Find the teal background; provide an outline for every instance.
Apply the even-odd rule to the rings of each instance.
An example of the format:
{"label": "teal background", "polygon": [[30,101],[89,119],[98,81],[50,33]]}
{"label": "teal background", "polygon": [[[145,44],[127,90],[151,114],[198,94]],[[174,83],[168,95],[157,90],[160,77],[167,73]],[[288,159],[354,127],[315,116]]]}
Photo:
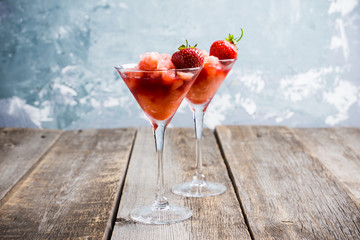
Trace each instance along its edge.
{"label": "teal background", "polygon": [[[208,50],[213,41],[224,38],[229,33],[240,35],[240,28],[244,28],[244,36],[239,45],[239,59],[208,108],[205,124],[212,128],[219,124],[246,124],[281,125],[305,127],[312,126],[360,126],[360,42],[360,8],[358,0],[313,1],[305,0],[234,1],[229,0],[167,1],[154,0],[122,1],[109,0],[69,1],[12,0],[8,1],[0,0],[0,126],[34,127],[67,129],[76,128],[101,128],[135,126],[148,126],[143,113],[114,69],[114,65],[138,61],[141,54],[150,50],[172,54],[186,39],[193,43],[198,43],[199,48]],[[183,102],[171,123],[175,127],[191,127],[193,123],[191,113],[187,105]]]}

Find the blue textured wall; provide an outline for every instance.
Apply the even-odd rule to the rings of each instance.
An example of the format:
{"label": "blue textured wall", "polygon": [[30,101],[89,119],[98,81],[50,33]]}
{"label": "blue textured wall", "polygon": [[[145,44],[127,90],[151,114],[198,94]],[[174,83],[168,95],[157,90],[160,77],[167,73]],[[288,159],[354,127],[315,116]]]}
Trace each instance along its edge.
{"label": "blue textured wall", "polygon": [[[125,85],[115,72],[112,66],[125,63],[138,61],[138,56],[147,51],[172,52],[187,39],[192,43],[198,43],[199,48],[208,50],[213,41],[224,38],[228,33],[239,34],[241,26],[246,32],[239,45],[239,59],[209,107],[205,122],[209,128],[219,124],[276,124],[292,126],[360,126],[360,11],[359,0],[343,0],[325,1],[301,0],[238,1],[232,0],[164,1],[128,0],[124,1],[106,0],[70,1],[10,0],[0,2],[0,126],[19,126],[67,129],[72,128],[87,128],[133,126],[148,125],[140,109]],[[183,103],[172,121],[171,126],[193,126],[192,117],[187,105]]]}

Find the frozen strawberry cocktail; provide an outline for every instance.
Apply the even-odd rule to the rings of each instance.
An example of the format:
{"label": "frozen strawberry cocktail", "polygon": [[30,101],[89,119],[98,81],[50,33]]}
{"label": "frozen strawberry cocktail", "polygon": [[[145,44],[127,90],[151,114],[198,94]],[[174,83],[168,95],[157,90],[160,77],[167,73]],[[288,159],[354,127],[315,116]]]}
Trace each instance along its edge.
{"label": "frozen strawberry cocktail", "polygon": [[237,58],[237,49],[236,44],[241,38],[236,39],[233,35],[229,34],[228,38],[224,40],[218,40],[213,43],[210,48],[210,54],[206,51],[202,51],[204,58],[204,67],[190,90],[186,97],[190,104],[192,108],[196,105],[201,105],[204,107],[203,111],[206,111],[206,108],[231,69]]}
{"label": "frozen strawberry cocktail", "polygon": [[237,58],[237,50],[236,43],[243,37],[235,38],[230,33],[229,36],[223,40],[218,40],[213,43],[210,48],[210,52],[202,51],[202,55],[204,56],[204,66],[191,88],[186,97],[193,113],[195,126],[196,148],[196,170],[191,182],[185,182],[175,185],[171,190],[176,194],[188,197],[205,197],[218,195],[224,193],[227,187],[220,183],[206,181],[206,178],[203,172],[201,153],[201,141],[204,115],[209,104],[234,64]]}
{"label": "frozen strawberry cocktail", "polygon": [[[192,212],[189,208],[170,205],[164,195],[163,152],[165,130],[186,94],[194,114],[196,143],[196,171],[192,182],[181,183],[172,188],[174,193],[185,196],[197,197],[214,196],[222,193],[227,189],[223,184],[207,182],[202,172],[202,166],[200,142],[203,126],[203,118],[206,108],[236,60],[237,52],[235,44],[240,39],[234,39],[231,34],[224,43],[224,40],[215,41],[210,48],[210,55],[205,51],[201,51],[194,46],[190,46],[187,40],[185,45],[180,46],[176,52],[171,55],[154,52],[149,52],[140,56],[140,61],[136,64],[126,64],[115,68],[122,78],[153,126],[158,163],[157,191],[155,200],[152,205],[141,206],[134,209],[130,215],[133,220],[148,224],[165,224],[178,222],[192,217]],[[196,79],[200,73],[200,78]]]}
{"label": "frozen strawberry cocktail", "polygon": [[117,67],[115,67],[151,123],[154,131],[155,144],[158,162],[157,187],[156,197],[152,205],[140,206],[136,208],[131,212],[130,216],[133,220],[147,224],[167,224],[181,221],[192,217],[192,211],[188,208],[169,204],[165,196],[163,166],[163,151],[165,130],[185,96],[203,67],[203,56],[199,49],[190,48],[187,43],[187,46],[182,46],[173,55],[150,52],[140,56],[141,60],[136,64],[127,64]]}

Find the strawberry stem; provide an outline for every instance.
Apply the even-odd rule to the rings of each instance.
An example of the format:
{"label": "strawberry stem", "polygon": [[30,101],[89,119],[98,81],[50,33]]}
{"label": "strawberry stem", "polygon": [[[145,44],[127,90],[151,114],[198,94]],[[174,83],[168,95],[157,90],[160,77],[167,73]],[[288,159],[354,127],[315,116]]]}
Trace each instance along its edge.
{"label": "strawberry stem", "polygon": [[242,32],[241,36],[237,39],[235,39],[237,43],[238,42],[239,42],[243,36],[243,29],[241,27],[241,32]]}
{"label": "strawberry stem", "polygon": [[193,46],[189,45],[188,40],[186,40],[186,45],[184,45],[184,44],[179,47],[178,50],[181,50],[187,48],[194,48],[198,45],[196,44]]}
{"label": "strawberry stem", "polygon": [[236,42],[239,42],[243,36],[243,30],[241,27],[241,32],[242,32],[241,36],[239,38],[235,38],[233,34],[228,34],[230,35],[226,38],[224,39],[235,45],[238,43]]}

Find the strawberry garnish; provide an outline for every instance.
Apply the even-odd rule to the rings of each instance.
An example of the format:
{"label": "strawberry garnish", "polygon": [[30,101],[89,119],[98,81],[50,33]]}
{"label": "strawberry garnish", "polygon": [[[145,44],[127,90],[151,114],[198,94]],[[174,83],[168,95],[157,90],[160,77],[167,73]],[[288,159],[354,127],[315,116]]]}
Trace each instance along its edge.
{"label": "strawberry garnish", "polygon": [[236,45],[240,40],[243,36],[243,29],[241,29],[242,33],[240,37],[236,38],[231,34],[224,40],[218,40],[213,43],[210,48],[210,55],[218,57],[220,60],[223,59],[236,59],[238,54],[237,51],[237,47]]}
{"label": "strawberry garnish", "polygon": [[191,68],[203,66],[204,61],[204,57],[202,53],[199,49],[196,48],[197,44],[193,46],[189,45],[187,39],[186,41],[186,45],[181,45],[178,49],[180,50],[173,54],[171,60],[177,69],[186,68]]}

